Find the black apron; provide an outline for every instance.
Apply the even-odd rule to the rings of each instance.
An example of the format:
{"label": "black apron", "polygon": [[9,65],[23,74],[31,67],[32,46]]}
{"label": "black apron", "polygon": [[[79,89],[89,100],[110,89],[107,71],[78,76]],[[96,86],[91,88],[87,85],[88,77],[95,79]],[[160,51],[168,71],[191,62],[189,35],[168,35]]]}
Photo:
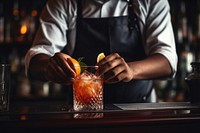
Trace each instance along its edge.
{"label": "black apron", "polygon": [[[129,15],[127,16],[114,17],[104,18],[82,18],[82,0],[77,0],[78,4],[77,19],[77,27],[76,43],[74,51],[72,57],[77,59],[80,57],[84,57],[84,62],[88,65],[95,65],[97,56],[99,53],[104,52],[106,56],[112,53],[117,53],[124,58],[126,62],[141,60],[147,57],[146,56],[143,46],[137,18],[133,11],[132,5],[132,1],[128,2],[129,6]],[[114,84],[104,84],[104,103],[123,103],[144,102],[148,102],[148,95],[150,94],[152,86],[152,81],[146,80],[135,80],[127,83],[121,82]]]}

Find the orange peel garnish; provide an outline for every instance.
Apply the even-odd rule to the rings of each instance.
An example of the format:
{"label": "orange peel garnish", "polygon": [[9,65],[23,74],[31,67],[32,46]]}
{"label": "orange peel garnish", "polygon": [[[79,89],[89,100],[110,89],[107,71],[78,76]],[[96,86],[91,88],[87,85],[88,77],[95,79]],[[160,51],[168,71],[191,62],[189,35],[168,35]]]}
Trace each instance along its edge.
{"label": "orange peel garnish", "polygon": [[71,57],[72,58],[68,58],[68,62],[69,64],[73,69],[76,73],[76,75],[80,75],[81,71],[81,68],[79,62],[75,59]]}
{"label": "orange peel garnish", "polygon": [[97,59],[97,63],[100,62],[104,57],[105,59],[105,55],[102,51],[102,53],[98,54]]}

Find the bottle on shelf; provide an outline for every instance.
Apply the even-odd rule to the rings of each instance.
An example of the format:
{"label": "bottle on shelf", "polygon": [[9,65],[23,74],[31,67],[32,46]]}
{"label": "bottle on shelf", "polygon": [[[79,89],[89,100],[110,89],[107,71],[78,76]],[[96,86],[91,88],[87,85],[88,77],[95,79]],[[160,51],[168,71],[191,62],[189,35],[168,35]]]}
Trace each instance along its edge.
{"label": "bottle on shelf", "polygon": [[32,42],[37,29],[37,25],[39,21],[38,20],[39,11],[38,11],[37,7],[37,3],[33,2],[30,4],[32,5],[29,11],[28,12],[29,25],[28,26],[29,31],[28,32],[28,42],[31,43]]}
{"label": "bottle on shelf", "polygon": [[193,62],[191,63],[192,71],[193,72],[191,72],[187,75],[185,79],[188,86],[190,97],[190,102],[193,103],[200,103],[200,88],[199,90],[200,82],[200,62]]}

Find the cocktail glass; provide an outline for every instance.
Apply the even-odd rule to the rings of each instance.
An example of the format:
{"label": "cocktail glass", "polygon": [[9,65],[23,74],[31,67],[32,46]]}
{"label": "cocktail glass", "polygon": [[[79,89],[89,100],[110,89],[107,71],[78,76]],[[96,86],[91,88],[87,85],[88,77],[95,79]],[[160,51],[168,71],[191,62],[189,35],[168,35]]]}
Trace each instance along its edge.
{"label": "cocktail glass", "polygon": [[103,108],[103,81],[102,77],[98,75],[96,70],[98,69],[98,66],[82,66],[82,73],[76,77],[73,83],[73,108],[75,111],[79,111],[102,110]]}

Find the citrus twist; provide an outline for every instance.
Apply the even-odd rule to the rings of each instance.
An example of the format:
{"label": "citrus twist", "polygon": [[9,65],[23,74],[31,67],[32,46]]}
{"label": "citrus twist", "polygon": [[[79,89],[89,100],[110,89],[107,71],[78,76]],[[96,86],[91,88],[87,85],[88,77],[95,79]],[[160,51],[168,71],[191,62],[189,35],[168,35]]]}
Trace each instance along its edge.
{"label": "citrus twist", "polygon": [[76,73],[76,75],[80,75],[81,71],[81,68],[79,63],[76,59],[72,58],[68,58],[68,62],[69,64],[73,69]]}
{"label": "citrus twist", "polygon": [[105,55],[102,51],[102,53],[98,54],[97,59],[97,63],[100,62],[104,57],[105,59]]}

